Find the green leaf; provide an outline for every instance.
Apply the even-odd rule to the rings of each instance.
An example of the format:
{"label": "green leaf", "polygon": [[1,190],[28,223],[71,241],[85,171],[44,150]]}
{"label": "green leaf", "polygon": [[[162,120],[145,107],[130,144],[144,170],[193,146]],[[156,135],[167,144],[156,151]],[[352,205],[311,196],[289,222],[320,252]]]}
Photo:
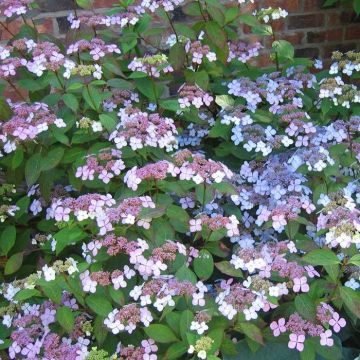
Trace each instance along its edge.
{"label": "green leaf", "polygon": [[194,318],[194,317],[193,313],[189,310],[184,310],[181,315],[180,322],[180,333],[183,340],[186,340],[186,334],[189,330],[190,332],[190,327],[191,323]]}
{"label": "green leaf", "polygon": [[59,164],[62,159],[64,155],[64,148],[58,147],[51,150],[47,153],[46,157],[42,159],[41,171],[45,171],[50,170],[54,168]]}
{"label": "green leaf", "polygon": [[353,0],[353,7],[355,11],[358,16],[360,15],[360,1],[358,0]]}
{"label": "green leaf", "polygon": [[314,302],[312,300],[309,295],[305,294],[300,294],[295,297],[295,307],[297,311],[303,318],[314,322],[316,317],[316,306]]}
{"label": "green leaf", "polygon": [[105,317],[113,310],[111,304],[104,296],[95,294],[94,295],[90,295],[85,299],[86,303],[90,308],[93,311],[97,314],[101,316]]}
{"label": "green leaf", "polygon": [[340,295],[345,304],[352,313],[358,318],[360,318],[360,293],[350,288],[343,286],[344,287],[340,287]]}
{"label": "green leaf", "polygon": [[194,270],[197,276],[202,279],[206,280],[207,279],[212,275],[214,267],[213,257],[209,251],[202,249],[199,253],[198,257],[194,259]]}
{"label": "green leaf", "polygon": [[99,117],[101,123],[105,128],[105,129],[109,131],[109,132],[114,130],[116,126],[116,122],[114,118],[112,116],[105,114],[101,114]]}
{"label": "green leaf", "polygon": [[15,226],[7,226],[1,235],[0,242],[0,247],[2,254],[7,255],[12,248],[15,244],[16,236],[16,230]]}
{"label": "green leaf", "polygon": [[221,27],[216,21],[209,21],[205,23],[205,32],[208,37],[217,47],[222,48],[227,45],[227,37],[225,32]]}
{"label": "green leaf", "polygon": [[112,79],[111,79],[107,81],[108,86],[120,89],[133,90],[134,87],[132,83],[128,81],[122,79],[116,78]]}
{"label": "green leaf", "polygon": [[259,344],[264,345],[264,342],[262,334],[260,329],[255,325],[251,323],[247,322],[242,322],[242,323],[237,324],[235,329],[243,333],[252,340]]}
{"label": "green leaf", "polygon": [[75,226],[76,227],[68,228],[64,228],[54,235],[54,237],[57,243],[56,244],[56,253],[59,254],[66,246],[77,243],[78,242],[86,237],[86,233],[82,231],[79,227]]}
{"label": "green leaf", "polygon": [[178,341],[177,337],[176,336],[173,332],[168,326],[160,324],[152,324],[144,328],[145,333],[151,338],[160,343],[168,343]]}
{"label": "green leaf", "polygon": [[164,359],[169,360],[181,359],[182,355],[186,354],[188,349],[188,345],[186,341],[182,342],[175,343],[169,346],[169,347],[166,351]]}
{"label": "green leaf", "polygon": [[223,261],[221,262],[215,263],[216,268],[223,273],[229,276],[243,278],[243,275],[241,270],[239,269],[235,269],[233,265],[231,265],[229,261]]}
{"label": "green leaf", "polygon": [[340,261],[337,257],[331,250],[325,249],[315,249],[304,256],[302,259],[306,262],[313,265],[323,265],[321,266],[328,265],[338,264],[341,262]]}
{"label": "green leaf", "polygon": [[96,340],[100,345],[103,344],[108,334],[108,332],[106,331],[104,331],[104,326],[103,321],[104,323],[104,318],[100,316],[97,316],[95,319],[93,327],[94,337],[95,335]]}
{"label": "green leaf", "polygon": [[42,279],[42,280],[39,284],[41,287],[46,296],[53,301],[58,304],[60,304],[62,296],[63,290],[57,283],[55,279],[55,281],[46,282],[46,281]]}
{"label": "green leaf", "polygon": [[15,294],[14,299],[15,300],[20,301],[24,301],[31,298],[36,297],[40,297],[41,295],[41,294],[38,290],[34,289],[23,289]]}
{"label": "green leaf", "polygon": [[76,0],[76,4],[81,7],[87,9],[91,7],[92,5],[92,1],[90,0]]}
{"label": "green leaf", "polygon": [[185,62],[186,58],[186,54],[184,46],[185,45],[179,42],[178,42],[170,48],[169,55],[169,61],[174,69],[176,70],[180,70],[183,66]]}
{"label": "green leaf", "polygon": [[28,185],[29,186],[33,185],[37,180],[39,177],[41,173],[42,165],[42,159],[40,154],[37,153],[33,155],[27,160],[25,167],[25,178]]}
{"label": "green leaf", "polygon": [[197,277],[185,264],[179,268],[175,275],[178,280],[185,280],[189,281],[194,284],[197,282]]}
{"label": "green leaf", "polygon": [[150,79],[146,78],[140,78],[134,80],[136,84],[137,89],[144,95],[153,102],[154,102],[161,96],[163,89],[159,84],[154,84]]}
{"label": "green leaf", "polygon": [[73,94],[69,93],[63,95],[63,100],[66,106],[68,107],[75,112],[77,111],[79,107],[79,103],[77,99]]}
{"label": "green leaf", "polygon": [[14,273],[18,270],[19,270],[22,264],[23,260],[24,253],[22,251],[11,256],[7,261],[5,267],[4,273],[5,275],[9,275]]}
{"label": "green leaf", "polygon": [[360,266],[360,254],[357,254],[353,256],[349,259],[349,263],[353,264],[357,266]]}
{"label": "green leaf", "polygon": [[273,42],[272,47],[273,49],[277,54],[280,60],[281,61],[288,60],[292,60],[294,57],[294,48],[292,44],[285,40],[278,40]]}
{"label": "green leaf", "polygon": [[221,108],[225,110],[230,109],[234,106],[235,101],[234,100],[231,96],[227,95],[217,95],[215,99],[216,104],[220,106]]}
{"label": "green leaf", "polygon": [[333,281],[337,281],[340,270],[340,266],[338,264],[334,264],[332,265],[324,265],[324,267],[326,271],[329,275],[330,277]]}
{"label": "green leaf", "polygon": [[17,148],[13,156],[12,160],[11,167],[13,170],[18,168],[21,165],[24,158],[24,152],[21,148]]}
{"label": "green leaf", "polygon": [[0,121],[5,121],[10,119],[12,115],[12,111],[9,105],[5,99],[1,96],[0,99]]}
{"label": "green leaf", "polygon": [[56,316],[57,320],[62,327],[70,334],[74,327],[74,316],[70,308],[65,306],[62,306],[58,308],[56,312]]}
{"label": "green leaf", "polygon": [[166,209],[166,214],[169,218],[178,220],[185,223],[188,223],[189,219],[189,216],[187,212],[179,206],[171,204]]}

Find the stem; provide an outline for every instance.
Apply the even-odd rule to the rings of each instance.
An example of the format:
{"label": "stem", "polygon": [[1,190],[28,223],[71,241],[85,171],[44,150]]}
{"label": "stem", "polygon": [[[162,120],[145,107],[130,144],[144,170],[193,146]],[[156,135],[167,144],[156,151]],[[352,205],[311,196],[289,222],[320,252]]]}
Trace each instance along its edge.
{"label": "stem", "polygon": [[24,102],[27,102],[27,100],[16,87],[11,81],[11,80],[8,79],[7,81],[17,94]]}
{"label": "stem", "polygon": [[173,32],[174,32],[176,39],[177,42],[179,42],[179,38],[175,28],[171,19],[168,13],[168,12],[165,11],[166,17],[167,15],[168,20]]}
{"label": "stem", "polygon": [[25,25],[29,25],[28,24],[24,15],[22,13],[21,16]]}
{"label": "stem", "polygon": [[201,15],[204,21],[206,22],[207,20],[205,16],[201,5],[200,0],[197,1]]}
{"label": "stem", "polygon": [[159,107],[159,101],[157,96],[156,85],[154,80],[152,76],[151,77],[151,81],[152,85],[155,98],[157,109],[158,111]]}
{"label": "stem", "polygon": [[14,37],[15,35],[4,23],[0,21],[0,25],[12,36]]}
{"label": "stem", "polygon": [[[275,50],[275,57],[276,69],[278,72],[280,68],[279,63],[278,54]],[[273,42],[277,41],[276,40],[276,38],[273,28],[272,30],[272,34]]]}
{"label": "stem", "polygon": [[164,50],[160,48],[155,45],[154,45],[143,37],[141,36],[139,32],[138,33],[139,39],[143,41],[147,44],[154,48],[155,49],[162,52]]}
{"label": "stem", "polygon": [[203,192],[202,207],[202,212],[204,211],[206,198],[206,183],[204,179]]}
{"label": "stem", "polygon": [[60,85],[63,91],[65,91],[65,87],[61,80],[59,76],[58,71],[55,71],[55,74]]}

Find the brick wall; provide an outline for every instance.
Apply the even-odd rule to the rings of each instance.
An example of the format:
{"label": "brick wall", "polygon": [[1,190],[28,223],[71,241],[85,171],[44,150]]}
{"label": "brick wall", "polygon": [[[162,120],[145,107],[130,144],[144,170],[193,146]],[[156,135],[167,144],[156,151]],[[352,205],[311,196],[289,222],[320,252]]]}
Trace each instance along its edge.
{"label": "brick wall", "polygon": [[[277,23],[276,28],[278,38],[282,38],[291,42],[295,47],[297,56],[314,58],[319,57],[324,58],[328,58],[335,49],[343,51],[354,49],[360,50],[360,17],[357,17],[350,7],[335,7],[328,9],[323,9],[324,0],[255,0],[255,5],[263,7],[271,6],[284,8],[289,12],[289,16],[285,21]],[[73,6],[73,0],[38,0],[40,7],[40,11],[36,18],[36,22],[42,32],[51,33],[58,37],[64,37],[68,29],[66,17]],[[117,1],[115,0],[94,0],[94,8],[100,12],[104,11]],[[242,29],[238,29],[240,37],[249,37],[249,30],[246,26]],[[0,32],[1,40],[6,40],[11,36],[5,31]],[[186,22],[185,16],[177,14],[176,18]],[[11,24],[10,29],[15,32],[18,24]],[[270,46],[271,39],[267,39],[264,44],[267,48]]]}

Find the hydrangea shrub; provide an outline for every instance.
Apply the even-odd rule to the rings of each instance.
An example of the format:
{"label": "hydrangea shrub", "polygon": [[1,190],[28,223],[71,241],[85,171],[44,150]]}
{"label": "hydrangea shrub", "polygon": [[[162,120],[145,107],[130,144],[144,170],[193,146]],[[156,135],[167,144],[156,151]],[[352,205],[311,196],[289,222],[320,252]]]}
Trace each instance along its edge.
{"label": "hydrangea shrub", "polygon": [[[88,0],[77,0],[68,18],[71,29],[64,42],[37,31],[35,3],[30,0],[5,0],[0,3],[1,27],[13,37],[0,48],[0,75],[2,96],[0,100],[1,187],[0,230],[1,300],[0,348],[2,358],[59,360],[252,359],[354,359],[359,353],[360,281],[360,186],[358,179],[360,156],[360,92],[357,86],[360,69],[360,54],[335,52],[328,68],[319,60],[294,58],[294,47],[276,35],[276,23],[288,15],[282,8],[261,8],[252,13],[246,1],[120,0],[105,14],[94,13]],[[246,24],[258,41],[244,42],[237,34],[238,24]],[[11,21],[24,22],[18,34],[12,32]],[[192,20],[186,23],[175,20],[180,10]],[[76,5],[88,10],[80,13]]]}

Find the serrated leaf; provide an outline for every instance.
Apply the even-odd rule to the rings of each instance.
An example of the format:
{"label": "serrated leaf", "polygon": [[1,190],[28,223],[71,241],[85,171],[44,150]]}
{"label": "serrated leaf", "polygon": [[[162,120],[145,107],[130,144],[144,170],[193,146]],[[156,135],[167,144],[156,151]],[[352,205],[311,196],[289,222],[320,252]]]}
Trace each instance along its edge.
{"label": "serrated leaf", "polygon": [[16,230],[15,226],[7,226],[1,235],[0,242],[0,247],[2,254],[7,255],[11,249],[12,249],[15,244],[16,236]]}
{"label": "serrated leaf", "polygon": [[263,345],[264,343],[263,337],[260,329],[254,324],[246,322],[247,323],[243,322],[236,325],[236,330],[237,330],[243,333],[252,340],[259,344]]}
{"label": "serrated leaf", "polygon": [[90,295],[86,297],[85,301],[92,311],[101,316],[105,317],[113,310],[112,307],[111,303],[105,298],[101,295],[93,294],[95,295]]}
{"label": "serrated leaf", "polygon": [[49,151],[46,156],[42,159],[41,171],[46,171],[50,170],[54,168],[59,164],[63,157],[65,152],[64,148],[59,147]]}
{"label": "serrated leaf", "polygon": [[194,270],[196,274],[200,279],[204,279],[205,280],[212,276],[214,266],[213,258],[210,252],[206,250],[201,250],[198,255],[199,256],[194,259]]}
{"label": "serrated leaf", "polygon": [[338,264],[341,262],[338,258],[335,254],[335,253],[330,250],[326,249],[315,249],[304,256],[302,259],[306,262],[313,265],[323,265],[321,266],[328,265]]}
{"label": "serrated leaf", "polygon": [[177,337],[176,336],[173,332],[168,326],[160,324],[152,324],[144,328],[145,333],[151,338],[160,343],[168,343],[178,341]]}
{"label": "serrated leaf", "polygon": [[350,288],[343,286],[344,287],[340,287],[340,296],[343,301],[345,304],[354,315],[358,318],[360,318],[360,293]]}
{"label": "serrated leaf", "polygon": [[7,261],[5,266],[4,273],[6,275],[10,275],[14,273],[18,270],[19,270],[22,264],[24,254],[22,251],[11,256]]}
{"label": "serrated leaf", "polygon": [[229,276],[243,278],[243,274],[241,270],[239,269],[235,269],[233,265],[231,265],[229,261],[223,261],[221,262],[215,263],[215,265],[218,269],[220,271],[225,274]]}
{"label": "serrated leaf", "polygon": [[77,111],[79,107],[79,103],[77,99],[73,94],[68,93],[63,95],[63,100],[66,106],[70,108],[71,110],[75,112]]}
{"label": "serrated leaf", "polygon": [[42,159],[40,154],[37,153],[33,155],[27,160],[25,167],[25,178],[28,185],[29,186],[33,185],[38,179],[41,173],[42,167]]}
{"label": "serrated leaf", "polygon": [[309,320],[314,322],[316,317],[316,306],[314,302],[312,300],[309,295],[305,294],[300,294],[295,297],[295,307],[297,311],[304,319]]}
{"label": "serrated leaf", "polygon": [[56,316],[57,320],[62,327],[70,334],[74,327],[74,316],[70,308],[66,306],[62,306],[58,308],[56,312]]}

